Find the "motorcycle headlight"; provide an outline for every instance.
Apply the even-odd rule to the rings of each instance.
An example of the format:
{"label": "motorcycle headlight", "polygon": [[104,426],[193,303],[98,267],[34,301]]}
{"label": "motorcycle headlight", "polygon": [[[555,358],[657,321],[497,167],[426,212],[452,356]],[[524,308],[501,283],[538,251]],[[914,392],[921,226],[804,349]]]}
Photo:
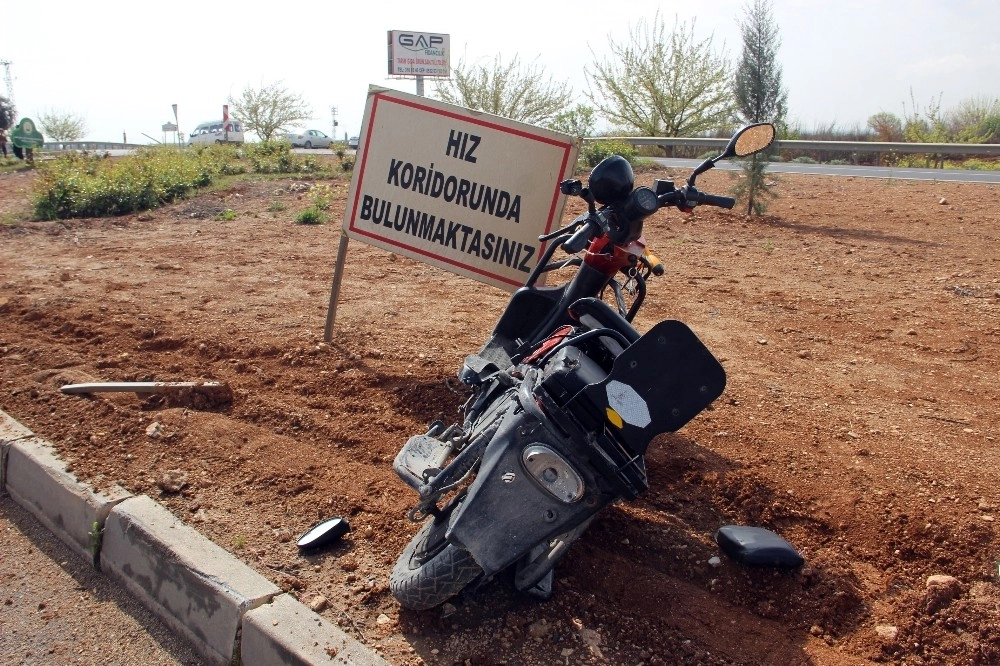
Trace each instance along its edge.
{"label": "motorcycle headlight", "polygon": [[631,192],[634,185],[634,176],[630,163],[624,158],[617,155],[612,155],[601,161],[591,172],[588,185],[597,202],[605,205],[618,203],[624,200]]}

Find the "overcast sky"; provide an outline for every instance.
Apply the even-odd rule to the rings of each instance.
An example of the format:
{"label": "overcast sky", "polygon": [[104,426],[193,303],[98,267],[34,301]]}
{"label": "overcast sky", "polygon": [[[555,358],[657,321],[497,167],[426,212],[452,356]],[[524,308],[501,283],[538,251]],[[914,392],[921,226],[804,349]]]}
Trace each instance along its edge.
{"label": "overcast sky", "polygon": [[[181,131],[190,131],[197,123],[221,117],[221,105],[244,89],[279,81],[305,98],[315,114],[308,126],[331,133],[331,106],[338,108],[338,138],[359,133],[369,83],[416,93],[415,81],[387,78],[387,31],[391,29],[450,34],[453,66],[462,56],[472,62],[519,56],[524,63],[537,62],[553,79],[570,83],[578,102],[586,102],[587,79],[583,70],[607,52],[609,37],[620,43],[640,20],[653,21],[658,10],[667,23],[695,20],[696,36],[713,37],[715,46],[735,60],[741,47],[737,22],[746,0],[684,1],[608,0],[564,2],[508,0],[492,3],[375,0],[345,3],[298,0],[270,3],[170,0],[166,2],[50,0],[9,1],[0,18],[0,60],[9,61],[19,118],[49,111],[76,113],[86,119],[89,139],[145,143],[162,138],[161,125],[174,119],[171,104],[177,104]],[[779,54],[789,95],[789,120],[807,129],[834,124],[843,128],[864,124],[873,113],[912,111],[911,94],[921,110],[940,96],[944,110],[969,97],[1000,98],[1000,1],[990,0],[772,0],[782,42]],[[424,80],[427,94],[433,90],[430,79]]]}

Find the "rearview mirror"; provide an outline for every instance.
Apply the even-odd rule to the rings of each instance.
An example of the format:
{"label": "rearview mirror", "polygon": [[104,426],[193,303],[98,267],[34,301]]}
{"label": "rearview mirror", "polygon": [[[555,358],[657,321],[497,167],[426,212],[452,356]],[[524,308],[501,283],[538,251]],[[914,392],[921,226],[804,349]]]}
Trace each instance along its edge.
{"label": "rearview mirror", "polygon": [[759,123],[746,126],[738,131],[730,141],[724,152],[725,156],[745,157],[766,149],[773,143],[775,136],[775,126],[770,123]]}

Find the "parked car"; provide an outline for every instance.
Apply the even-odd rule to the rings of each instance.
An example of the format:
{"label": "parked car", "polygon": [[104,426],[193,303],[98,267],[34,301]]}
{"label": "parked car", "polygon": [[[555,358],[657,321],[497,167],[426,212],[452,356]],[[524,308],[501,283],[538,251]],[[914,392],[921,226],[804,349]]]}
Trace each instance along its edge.
{"label": "parked car", "polygon": [[357,150],[359,146],[359,142],[360,140],[358,136],[348,138],[348,148],[350,149]]}
{"label": "parked car", "polygon": [[244,143],[244,129],[238,121],[230,120],[224,124],[223,120],[219,120],[201,123],[189,134],[188,145],[207,144],[238,143]]}
{"label": "parked car", "polygon": [[285,135],[286,140],[294,147],[303,147],[307,149],[318,148],[329,148],[333,139],[321,131],[311,129],[298,133],[289,133]]}

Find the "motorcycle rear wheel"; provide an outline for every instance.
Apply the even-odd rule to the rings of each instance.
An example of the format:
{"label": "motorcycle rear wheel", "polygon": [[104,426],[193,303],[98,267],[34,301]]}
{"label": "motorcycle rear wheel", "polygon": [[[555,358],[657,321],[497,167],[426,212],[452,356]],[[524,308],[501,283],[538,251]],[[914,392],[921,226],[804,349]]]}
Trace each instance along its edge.
{"label": "motorcycle rear wheel", "polygon": [[439,515],[430,517],[411,540],[398,559],[390,577],[390,589],[393,595],[403,607],[414,610],[425,610],[435,607],[457,594],[483,572],[470,553],[446,541],[445,537],[451,512],[458,503],[454,503]]}

